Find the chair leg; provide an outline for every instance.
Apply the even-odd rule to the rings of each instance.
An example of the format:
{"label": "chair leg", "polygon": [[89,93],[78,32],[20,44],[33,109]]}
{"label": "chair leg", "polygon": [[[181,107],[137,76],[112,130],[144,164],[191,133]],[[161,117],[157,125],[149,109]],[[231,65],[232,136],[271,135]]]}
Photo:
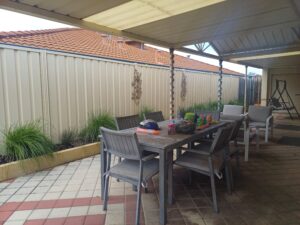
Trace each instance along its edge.
{"label": "chair leg", "polygon": [[256,150],[259,150],[259,128],[256,128]]}
{"label": "chair leg", "polygon": [[269,127],[266,127],[265,134],[265,143],[268,143],[269,129]]}
{"label": "chair leg", "polygon": [[213,203],[213,207],[215,212],[217,213],[219,211],[218,208],[217,202],[216,189],[215,184],[214,173],[213,168],[212,161],[213,160],[209,159],[210,176],[211,186],[212,193]]}
{"label": "chair leg", "polygon": [[232,177],[231,172],[229,168],[227,159],[226,158],[225,165],[225,175],[226,173],[225,177],[226,175],[225,179],[226,179],[227,190],[229,194],[232,194],[232,189],[231,191],[232,186],[232,182],[233,182],[231,177],[231,175]]}
{"label": "chair leg", "polygon": [[136,210],[136,220],[135,225],[139,225],[140,223],[140,212],[141,196],[141,184],[139,184],[137,189],[138,189],[137,197]]}
{"label": "chair leg", "polygon": [[244,137],[245,149],[245,157],[244,155],[245,159],[243,160],[248,161],[249,155],[249,142],[250,128],[247,128],[245,131]]}
{"label": "chair leg", "polygon": [[240,158],[239,149],[236,153],[236,162],[237,172],[237,176],[240,176],[240,161],[239,163]]}
{"label": "chair leg", "polygon": [[[119,164],[122,160],[122,158],[120,157],[118,157],[118,162]],[[117,179],[117,183],[118,182],[121,180]]]}
{"label": "chair leg", "polygon": [[109,175],[106,175],[105,180],[104,196],[104,200],[103,209],[104,210],[106,211],[107,209],[108,197],[108,193],[109,179]]}

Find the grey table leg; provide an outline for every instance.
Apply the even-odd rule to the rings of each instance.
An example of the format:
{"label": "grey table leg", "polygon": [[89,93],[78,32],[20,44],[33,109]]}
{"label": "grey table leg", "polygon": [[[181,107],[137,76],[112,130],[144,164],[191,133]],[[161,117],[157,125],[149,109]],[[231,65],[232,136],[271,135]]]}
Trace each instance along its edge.
{"label": "grey table leg", "polygon": [[167,178],[167,171],[166,164],[167,166],[166,157],[166,153],[165,151],[161,151],[159,155],[159,193],[160,211],[160,225],[166,225],[167,223]]}
{"label": "grey table leg", "polygon": [[104,194],[105,178],[104,173],[106,172],[107,164],[107,159],[106,152],[104,150],[104,145],[102,141],[101,144],[101,175],[100,173],[101,177],[100,179],[101,183],[101,197],[102,201],[104,198]]}
{"label": "grey table leg", "polygon": [[174,150],[170,151],[169,150],[167,159],[168,163],[168,204],[172,205],[173,203],[173,151]]}

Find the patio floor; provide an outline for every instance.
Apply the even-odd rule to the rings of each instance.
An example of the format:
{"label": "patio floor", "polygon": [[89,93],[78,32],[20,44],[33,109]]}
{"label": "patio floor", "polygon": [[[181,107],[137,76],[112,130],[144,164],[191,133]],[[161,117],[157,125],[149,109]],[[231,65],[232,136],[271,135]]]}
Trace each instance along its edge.
{"label": "patio floor", "polygon": [[[262,143],[260,150],[256,151],[253,146],[250,150],[249,162],[245,163],[241,156],[241,171],[239,176],[235,175],[235,189],[232,195],[227,194],[224,180],[217,181],[217,193],[220,210],[219,214],[214,213],[211,206],[210,187],[208,178],[193,173],[193,183],[189,185],[187,179],[187,171],[176,167],[174,174],[174,183],[175,203],[169,207],[168,216],[169,224],[176,225],[268,225],[295,225],[300,223],[300,147],[279,145],[275,143],[282,135],[300,137],[300,131],[292,131],[275,129],[274,139],[268,144]],[[107,212],[102,212],[102,203],[99,197],[100,192],[99,173],[100,166],[99,155],[96,156],[73,162],[47,170],[25,176],[6,182],[0,183],[0,224],[7,224],[14,225],[21,224],[32,225],[53,224],[58,225],[62,224],[73,225],[113,225],[134,224],[136,193],[132,191],[131,185],[111,180],[109,208]],[[150,225],[158,225],[159,214],[157,188],[158,178],[154,177],[153,182],[149,185],[150,193],[142,195],[143,215],[143,224]],[[280,121],[285,124],[288,121]],[[234,173],[237,170],[233,167]]]}

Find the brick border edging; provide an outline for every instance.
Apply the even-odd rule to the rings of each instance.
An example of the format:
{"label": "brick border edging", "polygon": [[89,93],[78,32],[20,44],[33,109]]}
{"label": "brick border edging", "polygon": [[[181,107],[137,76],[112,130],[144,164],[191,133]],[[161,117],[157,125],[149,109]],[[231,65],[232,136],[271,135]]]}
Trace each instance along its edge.
{"label": "brick border edging", "polygon": [[92,156],[100,153],[100,143],[98,142],[64,150],[58,152],[54,152],[52,155],[40,156],[35,158],[17,161],[1,165],[0,166],[0,182],[11,179],[28,174],[42,170],[54,167],[60,165],[73,161]]}

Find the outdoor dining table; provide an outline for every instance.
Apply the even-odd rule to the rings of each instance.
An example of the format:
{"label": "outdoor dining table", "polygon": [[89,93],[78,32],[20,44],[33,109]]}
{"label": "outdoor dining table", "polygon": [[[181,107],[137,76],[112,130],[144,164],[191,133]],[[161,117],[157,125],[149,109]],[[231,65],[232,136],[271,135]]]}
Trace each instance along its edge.
{"label": "outdoor dining table", "polygon": [[[189,144],[197,140],[202,137],[217,131],[217,129],[227,124],[229,122],[221,121],[216,124],[211,125],[208,127],[201,130],[197,130],[192,134],[180,134],[178,133],[170,135],[168,133],[168,126],[169,121],[164,121],[157,123],[161,129],[159,135],[137,133],[139,143],[144,150],[155,153],[158,153],[159,157],[159,193],[160,215],[160,224],[163,225],[167,224],[167,204],[173,204],[172,176],[173,178],[172,172],[173,150],[187,144]],[[101,151],[101,198],[103,198],[104,182],[104,174],[106,170],[107,162],[107,155],[105,151]],[[136,130],[134,128],[126,130],[127,131]],[[104,149],[102,143],[100,148]]]}

